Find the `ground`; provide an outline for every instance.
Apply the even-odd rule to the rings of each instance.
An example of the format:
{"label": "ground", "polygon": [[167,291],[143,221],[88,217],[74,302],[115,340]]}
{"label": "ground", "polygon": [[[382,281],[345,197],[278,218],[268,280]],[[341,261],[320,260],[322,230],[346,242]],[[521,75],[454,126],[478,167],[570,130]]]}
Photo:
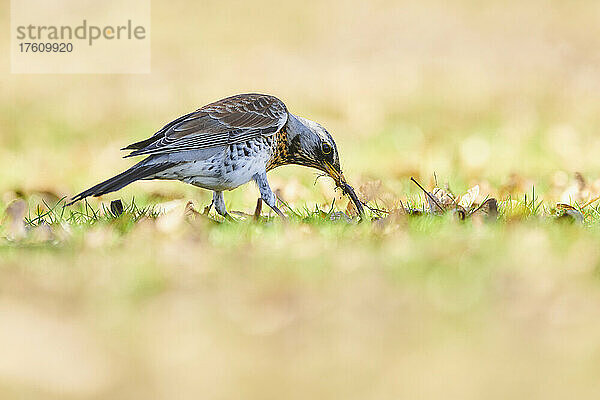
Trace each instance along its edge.
{"label": "ground", "polygon": [[[382,399],[410,398],[505,399],[598,398],[600,362],[600,220],[600,135],[600,25],[596,24],[600,4],[593,1],[506,1],[480,5],[469,1],[281,2],[270,1],[189,3],[178,0],[152,4],[152,74],[143,75],[16,75],[0,64],[0,356],[0,397],[61,399],[138,398],[331,398]],[[201,215],[212,194],[182,183],[138,182],[119,192],[64,209],[60,201],[130,166],[117,149],[146,137],[173,118],[227,95],[251,91],[271,93],[284,100],[292,112],[321,122],[336,139],[345,175],[372,207],[392,212],[391,218],[371,211],[362,223],[342,217],[348,203],[327,179],[300,167],[283,167],[270,173],[271,185],[291,208],[287,225],[264,209],[260,221],[239,213],[236,224]],[[398,207],[427,208],[426,197],[409,178],[414,177],[430,192],[437,185],[460,196],[478,184],[477,203],[489,196],[498,200],[498,219],[475,216],[461,221],[456,214],[407,216]],[[252,215],[258,192],[251,184],[225,195],[228,208]],[[122,199],[126,212],[118,217],[109,214],[111,200]],[[583,219],[564,217],[559,203],[571,204]],[[9,25],[9,5],[2,5],[0,16]]]}

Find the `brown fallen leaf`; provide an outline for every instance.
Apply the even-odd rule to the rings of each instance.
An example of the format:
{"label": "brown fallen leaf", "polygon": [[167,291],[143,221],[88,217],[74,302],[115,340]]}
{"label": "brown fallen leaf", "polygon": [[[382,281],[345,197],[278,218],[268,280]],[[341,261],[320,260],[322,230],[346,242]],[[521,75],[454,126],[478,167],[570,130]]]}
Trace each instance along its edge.
{"label": "brown fallen leaf", "polygon": [[560,197],[560,203],[565,204],[571,202],[575,202],[581,204],[588,202],[592,196],[591,192],[584,177],[580,172],[576,172],[574,178],[574,182],[566,188]]}
{"label": "brown fallen leaf", "polygon": [[563,203],[557,203],[556,208],[559,211],[559,215],[556,217],[560,220],[568,219],[579,223],[583,223],[585,219],[582,213],[577,209],[569,204]]}
{"label": "brown fallen leaf", "polygon": [[357,209],[354,203],[350,200],[349,200],[347,205],[345,209],[346,214],[351,217],[354,218],[358,216],[359,214]]}
{"label": "brown fallen leaf", "polygon": [[456,203],[456,200],[453,194],[448,190],[443,189],[436,186],[431,193],[435,197],[445,210],[449,210],[455,207]]}
{"label": "brown fallen leaf", "polygon": [[41,189],[37,190],[33,190],[29,192],[29,197],[38,197],[46,204],[52,205],[58,203],[62,198],[63,200],[66,194],[57,193],[56,191],[49,189]]}
{"label": "brown fallen leaf", "polygon": [[373,227],[375,231],[382,233],[388,233],[396,230],[403,226],[407,224],[407,211],[402,208],[400,209],[391,210],[388,215],[383,218],[377,220],[373,222]]}
{"label": "brown fallen leaf", "polygon": [[[498,214],[498,205],[496,199],[492,198],[487,199],[479,206],[476,201],[480,194],[480,186],[476,185],[470,189],[459,199],[448,189],[443,189],[436,186],[431,193],[424,188],[413,178],[410,179],[423,191],[428,204],[428,213],[439,215],[447,212],[451,212],[460,220],[464,220],[469,217],[481,215],[491,219],[496,219]],[[412,211],[410,215],[416,215]]]}
{"label": "brown fallen leaf", "polygon": [[566,203],[557,203],[556,205],[556,209],[561,211],[572,210],[576,211],[577,209],[571,205]]}
{"label": "brown fallen leaf", "polygon": [[470,214],[474,221],[493,221],[497,220],[498,216],[498,206],[496,198],[489,198],[483,202],[480,206],[473,210]]}
{"label": "brown fallen leaf", "polygon": [[195,218],[203,215],[195,209],[193,201],[189,200],[186,204],[184,209],[184,213],[185,217],[190,218]]}
{"label": "brown fallen leaf", "polygon": [[363,184],[359,188],[359,192],[364,202],[370,202],[374,200],[378,200],[382,191],[382,184],[381,180],[377,180],[373,181],[369,181]]}
{"label": "brown fallen leaf", "polygon": [[51,226],[45,223],[42,223],[32,229],[29,236],[32,242],[38,243],[47,242],[53,241],[55,239],[55,235],[53,230]]}
{"label": "brown fallen leaf", "polygon": [[[178,222],[182,222],[186,221],[197,227],[199,223],[210,222],[208,221],[217,222],[210,218],[209,216],[205,206],[205,208],[202,213],[197,210],[193,201],[189,200],[185,205],[182,212],[183,219]],[[179,207],[178,207],[164,215],[167,216],[174,213],[174,219],[178,219],[177,215],[180,209]],[[236,213],[233,210],[232,213]]]}
{"label": "brown fallen leaf", "polygon": [[378,205],[387,209],[395,209],[399,207],[399,200],[396,194],[395,194],[384,185],[381,180],[374,180],[372,181],[367,181],[360,186],[357,192],[358,198],[364,203],[369,203],[374,202]]}
{"label": "brown fallen leaf", "polygon": [[524,192],[531,188],[534,183],[530,180],[516,173],[512,173],[509,177],[507,182],[503,183],[498,190],[499,195],[500,197],[513,196],[520,193]]}
{"label": "brown fallen leaf", "polygon": [[194,207],[194,202],[190,200],[187,203],[183,212],[184,216],[184,220],[187,226],[180,226],[184,231],[187,230],[194,235],[195,235],[201,232],[205,232],[206,225],[213,223],[218,225],[218,222],[209,217],[207,213],[201,213]]}

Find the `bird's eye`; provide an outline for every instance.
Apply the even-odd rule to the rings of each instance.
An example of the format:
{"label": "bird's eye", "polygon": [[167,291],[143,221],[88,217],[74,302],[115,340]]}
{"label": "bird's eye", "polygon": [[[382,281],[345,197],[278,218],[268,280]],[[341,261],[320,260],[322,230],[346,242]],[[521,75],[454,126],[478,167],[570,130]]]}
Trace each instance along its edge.
{"label": "bird's eye", "polygon": [[321,145],[321,149],[324,155],[325,154],[330,154],[332,150],[332,148],[328,143],[324,142]]}

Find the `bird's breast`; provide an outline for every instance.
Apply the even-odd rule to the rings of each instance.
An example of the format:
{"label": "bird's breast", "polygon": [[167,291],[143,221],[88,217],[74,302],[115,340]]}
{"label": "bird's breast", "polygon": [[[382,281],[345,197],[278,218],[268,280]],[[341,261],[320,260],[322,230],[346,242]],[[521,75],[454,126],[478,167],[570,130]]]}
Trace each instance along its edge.
{"label": "bird's breast", "polygon": [[266,165],[266,170],[268,171],[280,166],[284,165],[289,163],[289,151],[287,137],[287,133],[285,129],[281,129],[275,136],[274,140],[272,144],[272,151]]}

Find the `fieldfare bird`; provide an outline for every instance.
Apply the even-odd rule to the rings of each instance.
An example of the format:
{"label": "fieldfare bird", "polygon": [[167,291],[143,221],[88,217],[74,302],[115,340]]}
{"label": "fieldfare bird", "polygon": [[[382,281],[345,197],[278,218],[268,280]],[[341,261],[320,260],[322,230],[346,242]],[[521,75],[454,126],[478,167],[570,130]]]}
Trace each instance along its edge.
{"label": "fieldfare bird", "polygon": [[235,189],[253,179],[258,186],[262,200],[280,216],[284,216],[277,206],[276,197],[269,185],[266,173],[279,166],[293,164],[315,168],[324,172],[333,178],[335,182],[353,201],[362,216],[363,210],[362,205],[351,186],[346,181],[341,171],[337,147],[331,135],[318,123],[289,113],[284,103],[273,96],[261,94],[240,94],[214,102],[167,124],[150,138],[132,144],[121,150],[133,150],[126,157],[146,155],[147,157],[127,170],[73,197],[69,205],[90,196],[100,196],[120,189],[137,180],[163,179],[178,180],[213,191],[213,203],[220,216],[228,217],[222,191]]}

